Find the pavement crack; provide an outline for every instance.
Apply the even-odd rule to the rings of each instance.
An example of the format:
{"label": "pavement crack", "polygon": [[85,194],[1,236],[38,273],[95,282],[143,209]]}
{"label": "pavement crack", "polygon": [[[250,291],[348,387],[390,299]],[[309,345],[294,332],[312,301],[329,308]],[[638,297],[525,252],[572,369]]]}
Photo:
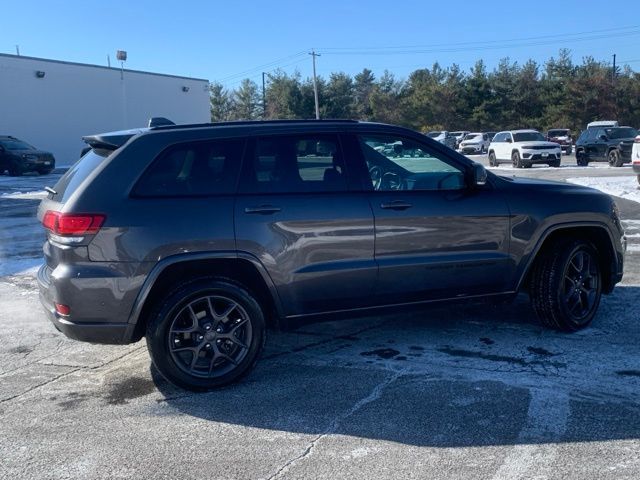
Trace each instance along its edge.
{"label": "pavement crack", "polygon": [[21,397],[37,389],[47,385],[59,379],[72,374],[83,369],[79,367],[74,369],[67,372],[62,373],[46,381],[31,387],[23,392],[19,393],[7,398],[0,400],[0,404],[6,403]]}
{"label": "pavement crack", "polygon": [[335,433],[342,422],[353,415],[365,406],[379,399],[384,389],[391,384],[407,373],[406,369],[394,371],[394,374],[388,377],[374,387],[371,393],[357,402],[346,412],[336,417],[327,429],[317,436],[310,442],[302,453],[289,460],[272,475],[267,480],[273,480],[280,478],[292,467],[312,454],[321,440],[329,435]]}

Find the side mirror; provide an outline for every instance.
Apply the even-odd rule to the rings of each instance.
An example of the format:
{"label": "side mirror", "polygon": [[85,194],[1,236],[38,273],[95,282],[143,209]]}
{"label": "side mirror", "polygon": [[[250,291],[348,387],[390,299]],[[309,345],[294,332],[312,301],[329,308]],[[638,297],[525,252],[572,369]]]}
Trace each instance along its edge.
{"label": "side mirror", "polygon": [[486,185],[487,181],[487,172],[485,168],[482,164],[478,163],[474,163],[472,167],[472,182],[473,186],[481,186]]}
{"label": "side mirror", "polygon": [[512,139],[509,137],[507,137],[505,141],[508,143],[512,143]]}

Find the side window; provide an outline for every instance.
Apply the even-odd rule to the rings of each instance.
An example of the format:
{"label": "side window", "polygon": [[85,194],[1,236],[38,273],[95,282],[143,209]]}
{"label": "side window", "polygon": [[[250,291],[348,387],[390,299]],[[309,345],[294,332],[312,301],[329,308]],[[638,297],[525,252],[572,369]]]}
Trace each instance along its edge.
{"label": "side window", "polygon": [[144,173],[134,188],[133,195],[140,197],[164,197],[213,195],[234,193],[239,173],[244,144],[244,140],[221,140],[215,141],[196,142],[174,145],[161,153]]}
{"label": "side window", "polygon": [[427,146],[414,140],[391,136],[365,136],[360,136],[360,144],[369,173],[373,189],[380,191],[403,190],[457,190],[465,188],[464,172],[443,154],[432,150]]}
{"label": "side window", "polygon": [[504,142],[505,134],[503,133],[499,133],[494,136],[493,142],[496,143]]}
{"label": "side window", "polygon": [[331,135],[308,135],[304,136],[257,137],[253,157],[248,163],[245,178],[248,184],[242,190],[248,193],[291,193],[347,191],[346,173],[341,151],[336,137]]}

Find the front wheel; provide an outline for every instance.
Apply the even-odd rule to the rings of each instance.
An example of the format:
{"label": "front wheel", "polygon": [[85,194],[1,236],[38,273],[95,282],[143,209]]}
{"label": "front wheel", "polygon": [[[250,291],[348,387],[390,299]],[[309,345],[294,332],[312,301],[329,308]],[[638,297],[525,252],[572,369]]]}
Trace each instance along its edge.
{"label": "front wheel", "polygon": [[602,285],[602,276],[596,250],[590,243],[582,240],[570,240],[557,243],[536,261],[530,282],[530,297],[533,308],[541,323],[552,328],[565,331],[574,331],[584,328],[593,320],[600,302]]}
{"label": "front wheel", "polygon": [[557,160],[549,162],[548,166],[555,168],[559,168],[561,164],[561,160]]}
{"label": "front wheel", "polygon": [[203,278],[181,284],[173,293],[160,302],[151,318],[146,334],[148,350],[155,366],[166,379],[177,386],[194,391],[205,391],[224,386],[237,381],[252,370],[264,346],[266,334],[264,315],[259,305],[250,292],[240,285],[225,279]]}
{"label": "front wheel", "polygon": [[23,169],[16,165],[9,165],[8,170],[8,174],[11,176],[21,176],[23,173]]}
{"label": "front wheel", "polygon": [[489,165],[493,167],[495,167],[499,166],[499,164],[497,160],[494,152],[492,152],[494,151],[490,152],[488,157],[489,159]]}
{"label": "front wheel", "polygon": [[610,166],[615,167],[621,167],[623,164],[622,160],[618,151],[618,150],[614,149],[609,152],[608,157],[608,162]]}
{"label": "front wheel", "polygon": [[576,162],[578,166],[588,166],[588,161],[583,151],[576,151]]}
{"label": "front wheel", "polygon": [[572,151],[573,151],[572,146],[568,146],[570,147],[567,147],[566,151],[566,155],[571,155]]}
{"label": "front wheel", "polygon": [[512,153],[512,164],[514,168],[523,168],[524,166],[522,160],[518,151],[516,151]]}

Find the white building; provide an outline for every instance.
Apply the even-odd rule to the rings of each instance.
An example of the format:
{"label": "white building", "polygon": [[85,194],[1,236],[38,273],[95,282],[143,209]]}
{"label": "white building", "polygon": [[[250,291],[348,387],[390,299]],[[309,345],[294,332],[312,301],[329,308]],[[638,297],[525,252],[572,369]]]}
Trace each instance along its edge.
{"label": "white building", "polygon": [[55,156],[57,165],[69,165],[77,159],[83,146],[82,136],[96,133],[147,126],[150,117],[165,117],[176,123],[204,123],[210,121],[208,80],[137,71],[103,66],[83,64],[4,54],[0,54],[0,135],[13,135],[43,150],[51,151]]}

